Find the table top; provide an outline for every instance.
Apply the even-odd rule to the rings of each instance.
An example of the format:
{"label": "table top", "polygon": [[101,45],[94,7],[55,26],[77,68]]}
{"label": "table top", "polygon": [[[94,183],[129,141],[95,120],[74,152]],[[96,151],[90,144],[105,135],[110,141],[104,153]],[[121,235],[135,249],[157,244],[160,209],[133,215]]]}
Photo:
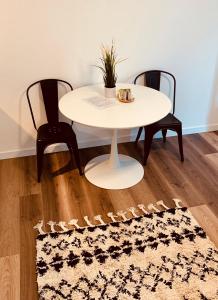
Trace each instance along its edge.
{"label": "table top", "polygon": [[135,99],[132,103],[123,103],[114,98],[111,99],[105,98],[107,103],[105,107],[99,108],[90,101],[95,98],[104,98],[104,86],[102,85],[97,85],[85,86],[74,90],[64,95],[59,102],[59,108],[62,114],[74,121],[86,125],[95,127],[111,129],[122,129],[139,127],[148,125],[161,119],[169,113],[171,109],[171,102],[165,94],[144,86],[124,83],[122,84],[117,84],[117,91],[121,88],[130,88]]}

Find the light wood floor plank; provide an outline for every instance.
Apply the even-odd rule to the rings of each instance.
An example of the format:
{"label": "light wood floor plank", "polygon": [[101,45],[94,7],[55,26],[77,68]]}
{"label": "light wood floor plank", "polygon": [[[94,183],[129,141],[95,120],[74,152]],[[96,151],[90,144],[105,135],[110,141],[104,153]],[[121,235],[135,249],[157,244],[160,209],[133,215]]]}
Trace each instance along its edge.
{"label": "light wood floor plank", "polygon": [[206,132],[208,133],[203,133],[199,134],[202,138],[203,136],[203,139],[207,141],[210,145],[216,149],[216,153],[218,150],[218,135],[216,133],[218,132]]}
{"label": "light wood floor plank", "polygon": [[215,169],[218,171],[218,153],[212,153],[214,154],[209,154],[205,156],[208,160],[209,162],[214,168]]}
{"label": "light wood floor plank", "polygon": [[5,300],[19,300],[20,298],[20,275],[19,277],[20,271],[20,255],[13,255],[11,256],[1,257],[0,260],[0,299]]}
{"label": "light wood floor plank", "polygon": [[21,272],[20,277],[21,277],[20,284],[20,299],[23,300],[29,299],[34,300],[38,300],[37,292],[36,275],[35,271],[36,243],[36,232],[33,228],[38,222],[39,220],[43,219],[42,207],[42,203],[41,196],[36,194],[37,195],[24,196],[20,198],[20,220],[21,224],[20,229],[21,230],[20,235],[21,244],[20,247],[20,268]]}
{"label": "light wood floor plank", "polygon": [[19,215],[19,193],[22,188],[23,183],[21,173],[20,167],[20,163],[19,159],[0,160],[0,246],[0,257],[9,256],[19,253],[19,228],[20,224]]}

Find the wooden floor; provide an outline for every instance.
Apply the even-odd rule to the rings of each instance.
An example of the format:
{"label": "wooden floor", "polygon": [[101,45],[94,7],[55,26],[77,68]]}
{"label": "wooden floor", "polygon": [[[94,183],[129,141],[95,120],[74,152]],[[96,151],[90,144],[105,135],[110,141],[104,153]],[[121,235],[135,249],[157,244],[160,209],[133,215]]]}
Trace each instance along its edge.
{"label": "wooden floor", "polygon": [[[168,139],[165,145],[159,139],[153,143],[152,152],[148,160],[143,180],[135,186],[129,189],[113,191],[100,189],[89,183],[84,176],[80,177],[76,169],[67,164],[70,156],[67,152],[45,155],[44,170],[41,185],[36,182],[35,156],[0,161],[0,300],[19,299],[32,300],[37,299],[37,291],[35,271],[35,233],[32,227],[40,220],[66,221],[77,217],[82,225],[83,216],[87,215],[91,218],[98,214],[105,215],[110,211],[124,210],[131,206],[135,206],[141,203],[145,204],[154,203],[158,200],[164,200],[169,206],[173,206],[172,198],[179,198],[187,205],[213,241],[218,245],[218,132],[209,132],[211,133],[197,134],[184,136],[184,144],[185,162],[181,163],[179,159],[177,139],[173,137]],[[80,150],[84,165],[89,160],[97,155],[106,153],[110,150],[108,146]],[[136,148],[133,143],[119,144],[119,151],[141,160],[142,143]]]}

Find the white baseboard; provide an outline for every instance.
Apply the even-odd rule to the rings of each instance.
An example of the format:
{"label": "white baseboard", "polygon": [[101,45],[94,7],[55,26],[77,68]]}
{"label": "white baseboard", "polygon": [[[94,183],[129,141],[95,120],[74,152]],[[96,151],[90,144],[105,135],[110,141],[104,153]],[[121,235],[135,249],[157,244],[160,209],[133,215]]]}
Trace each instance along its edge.
{"label": "white baseboard", "polygon": [[[13,158],[20,157],[35,155],[36,151],[35,147],[31,147],[33,148],[16,149],[5,151],[0,152],[0,160],[3,159]],[[89,139],[83,140],[78,142],[79,146],[79,148],[87,148],[97,146],[106,145],[110,144],[111,140],[109,136],[105,138],[93,139]],[[208,125],[202,126],[189,127],[183,128],[183,135],[197,133],[205,132],[214,131],[218,130],[218,124],[212,124]],[[63,151],[67,150],[67,148],[65,144],[57,144],[49,146],[46,150],[46,153],[49,153]],[[118,143],[133,141],[135,137],[135,132],[130,135],[120,136],[118,139]],[[169,132],[168,136],[174,136],[175,134],[174,132],[170,131]],[[157,137],[159,136],[158,134]]]}
{"label": "white baseboard", "polygon": [[[183,127],[183,135],[185,135],[197,133],[209,132],[213,131],[217,131],[218,129],[218,124],[212,124],[204,126],[187,127]],[[174,136],[177,134],[173,131],[168,131],[167,136]],[[159,132],[156,137],[161,137],[161,135]]]}
{"label": "white baseboard", "polygon": [[[36,149],[37,148],[33,147],[31,148],[17,149],[5,151],[0,152],[0,160],[5,159],[21,157],[36,155]],[[108,145],[112,142],[110,137],[105,138],[103,137],[104,138],[94,139],[87,139],[82,141],[78,141],[78,145],[80,149],[85,148],[93,147],[97,146]],[[64,144],[55,144],[48,146],[45,151],[45,153],[51,153],[55,152],[66,151],[68,147]],[[118,139],[118,143],[129,142],[131,137],[128,135],[124,136],[120,136]]]}
{"label": "white baseboard", "polygon": [[183,128],[183,134],[189,134],[200,133],[204,132],[217,131],[218,129],[218,124],[208,124],[210,125],[199,126],[191,127],[187,127]]}

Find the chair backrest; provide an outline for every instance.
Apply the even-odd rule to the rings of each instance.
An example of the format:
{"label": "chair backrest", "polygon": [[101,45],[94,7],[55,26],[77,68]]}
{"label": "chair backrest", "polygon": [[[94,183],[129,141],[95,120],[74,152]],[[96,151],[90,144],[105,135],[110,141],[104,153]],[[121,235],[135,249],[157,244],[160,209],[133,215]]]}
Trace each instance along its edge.
{"label": "chair backrest", "polygon": [[155,89],[159,91],[160,89],[161,74],[166,74],[172,78],[173,86],[173,115],[175,112],[175,105],[176,87],[176,80],[173,74],[170,73],[162,70],[151,70],[140,73],[136,78],[135,77],[134,84],[136,84],[139,78],[142,77],[143,77],[144,81],[144,85],[151,88]]}
{"label": "chair backrest", "polygon": [[34,82],[27,89],[26,94],[30,110],[33,123],[34,126],[37,131],[37,128],[35,120],[31,103],[30,98],[30,89],[34,86],[38,84],[41,88],[43,98],[48,124],[52,125],[50,126],[54,126],[59,122],[58,103],[58,82],[63,83],[69,86],[70,90],[73,90],[71,84],[66,81],[58,79],[45,79]]}

